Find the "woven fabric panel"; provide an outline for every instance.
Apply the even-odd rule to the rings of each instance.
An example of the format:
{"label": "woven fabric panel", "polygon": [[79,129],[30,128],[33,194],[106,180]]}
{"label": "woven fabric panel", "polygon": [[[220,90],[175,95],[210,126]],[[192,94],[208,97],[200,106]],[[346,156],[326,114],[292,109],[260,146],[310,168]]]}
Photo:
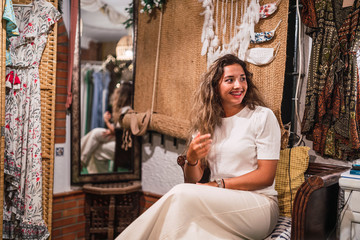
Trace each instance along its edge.
{"label": "woven fabric panel", "polygon": [[[52,199],[53,195],[54,157],[54,138],[55,116],[56,79],[57,32],[57,24],[55,24],[51,33],[48,38],[47,44],[42,56],[39,70],[41,85],[41,116],[42,132],[41,130],[42,138],[42,170],[43,176],[42,185],[43,197],[42,195],[43,216],[44,220],[48,227],[50,234],[52,230]],[[32,0],[13,0],[13,4],[28,4],[32,2]],[[58,0],[47,0],[50,2],[57,8],[58,4]]]}
{"label": "woven fabric panel", "polygon": [[308,147],[293,147],[295,148],[281,150],[280,155],[280,159],[278,162],[276,174],[275,179],[275,188],[278,193],[278,200],[280,212],[280,215],[283,216],[291,217],[291,212],[296,193],[298,189],[304,181],[304,174],[308,167],[309,159],[308,151],[311,149]]}
{"label": "woven fabric panel", "polygon": [[[198,85],[200,75],[206,68],[206,58],[200,55],[202,44],[200,40],[203,22],[203,16],[199,16],[203,9],[198,1],[188,0],[179,1],[169,0],[166,5],[162,20],[158,69],[158,80],[157,78],[154,112],[177,119],[188,119],[189,112],[191,105],[191,97],[194,90]],[[156,11],[153,18],[147,14],[139,13],[136,65],[135,90],[135,101],[134,106],[136,111],[141,112],[151,109],[156,58],[159,25],[160,21],[160,11]]]}
{"label": "woven fabric panel", "polygon": [[[173,118],[175,123],[179,119],[188,120],[191,107],[191,97],[198,84],[201,74],[206,71],[206,56],[201,56],[201,34],[204,21],[204,17],[200,15],[204,10],[198,1],[188,0],[179,1],[168,0],[164,12],[161,27],[159,58],[157,71],[158,77],[155,88],[154,112],[158,114]],[[281,18],[282,22],[276,32],[275,38],[269,42],[256,45],[250,45],[250,47],[273,47],[280,42],[281,46],[275,60],[270,64],[260,67],[249,64],[249,70],[253,72],[255,81],[260,90],[264,95],[266,102],[274,112],[280,124],[282,131],[282,148],[287,147],[288,136],[282,124],[281,117],[281,105],[285,70],[288,11],[288,1],[283,0],[275,14],[266,19],[261,20],[256,26],[256,32],[273,30]],[[154,15],[139,13],[136,64],[135,87],[135,98],[134,107],[136,112],[144,112],[152,107],[152,100],[157,48],[160,20],[160,11],[155,11]],[[175,135],[187,135],[183,129],[176,130],[176,124],[172,127],[175,131],[182,131]],[[263,0],[260,4],[272,3],[272,0]],[[230,24],[230,17],[225,21]]]}

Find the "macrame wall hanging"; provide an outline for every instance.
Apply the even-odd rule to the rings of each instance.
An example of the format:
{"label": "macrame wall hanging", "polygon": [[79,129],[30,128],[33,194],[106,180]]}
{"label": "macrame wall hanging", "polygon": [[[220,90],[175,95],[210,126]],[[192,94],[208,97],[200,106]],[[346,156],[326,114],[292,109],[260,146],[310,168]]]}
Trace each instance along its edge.
{"label": "macrame wall hanging", "polygon": [[247,51],[251,42],[256,44],[256,37],[263,34],[264,36],[273,34],[274,30],[270,32],[265,32],[262,34],[255,33],[255,26],[261,18],[266,18],[275,12],[281,0],[277,0],[277,2],[260,6],[259,0],[200,0],[204,9],[202,15],[204,15],[204,23],[202,31],[201,41],[203,45],[201,51],[201,55],[207,55],[207,67],[218,58],[226,54],[236,54],[241,60],[245,60]]}

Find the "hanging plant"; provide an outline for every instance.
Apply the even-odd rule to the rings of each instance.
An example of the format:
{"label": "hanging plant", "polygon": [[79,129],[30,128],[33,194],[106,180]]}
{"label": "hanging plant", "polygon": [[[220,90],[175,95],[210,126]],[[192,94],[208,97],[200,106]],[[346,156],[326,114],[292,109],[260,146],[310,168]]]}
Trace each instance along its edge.
{"label": "hanging plant", "polygon": [[[141,5],[144,6],[140,9],[140,13],[144,13],[145,12],[149,14],[151,14],[153,9],[157,8],[162,9],[166,3],[166,0],[141,0]],[[128,8],[125,8],[126,11],[129,15],[129,19],[122,23],[124,24],[126,28],[132,27],[133,23],[133,3],[130,3]]]}
{"label": "hanging plant", "polygon": [[140,9],[140,13],[144,13],[145,12],[149,14],[151,13],[153,9],[157,8],[162,9],[166,2],[166,0],[141,0],[141,4],[143,7],[144,8]]}
{"label": "hanging plant", "polygon": [[126,26],[124,27],[127,28],[132,27],[133,23],[133,4],[132,1],[126,9],[125,7],[125,11],[129,14],[129,19],[128,19],[124,22],[122,23]]}

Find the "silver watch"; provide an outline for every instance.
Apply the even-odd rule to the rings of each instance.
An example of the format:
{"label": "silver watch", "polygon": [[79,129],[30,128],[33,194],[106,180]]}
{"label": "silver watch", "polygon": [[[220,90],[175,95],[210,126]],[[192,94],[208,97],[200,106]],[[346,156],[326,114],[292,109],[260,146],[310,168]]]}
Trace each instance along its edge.
{"label": "silver watch", "polygon": [[219,188],[224,188],[222,179],[215,179],[215,181],[217,184]]}

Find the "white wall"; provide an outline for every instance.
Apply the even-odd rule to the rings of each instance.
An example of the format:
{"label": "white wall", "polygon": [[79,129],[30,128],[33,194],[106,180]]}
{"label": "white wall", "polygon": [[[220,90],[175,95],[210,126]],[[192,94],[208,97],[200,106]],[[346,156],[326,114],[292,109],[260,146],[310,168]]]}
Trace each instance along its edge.
{"label": "white wall", "polygon": [[164,136],[165,140],[163,145],[161,145],[161,135],[153,132],[152,137],[152,143],[149,143],[149,135],[144,136],[143,140],[142,161],[142,185],[143,191],[149,192],[161,195],[165,194],[169,190],[174,186],[184,181],[183,174],[181,168],[177,163],[177,158],[183,151],[185,147],[185,143],[179,143],[174,147],[173,137]]}
{"label": "white wall", "polygon": [[[55,153],[54,162],[54,187],[53,192],[54,194],[58,193],[71,191],[71,149],[70,145],[71,139],[71,122],[70,115],[66,115],[66,142],[63,144],[55,144],[55,148],[54,155]],[[63,156],[57,156],[57,152],[62,148],[63,150]]]}
{"label": "white wall", "polygon": [[64,22],[65,28],[66,26],[68,37],[70,33],[70,26],[71,28],[70,21],[70,0],[63,0],[62,3],[62,17]]}
{"label": "white wall", "polygon": [[[53,192],[54,194],[64,192],[71,191],[71,150],[70,146],[71,140],[71,122],[70,115],[66,115],[66,139],[65,143],[61,144],[55,144],[54,155],[54,183]],[[70,0],[63,0],[62,3],[62,18],[67,31],[68,37],[70,32]],[[63,150],[62,155],[58,153],[60,149]]]}

